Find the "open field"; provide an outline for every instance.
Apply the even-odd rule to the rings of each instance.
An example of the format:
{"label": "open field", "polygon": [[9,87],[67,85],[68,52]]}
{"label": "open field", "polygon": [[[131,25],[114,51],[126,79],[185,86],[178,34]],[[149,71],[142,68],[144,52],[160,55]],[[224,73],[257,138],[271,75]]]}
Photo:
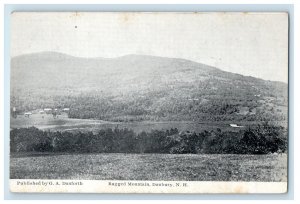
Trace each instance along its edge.
{"label": "open field", "polygon": [[[68,119],[67,114],[58,115],[58,117],[57,118],[53,118],[52,114],[33,114],[29,117],[25,117],[24,115],[18,115],[17,118],[11,118],[11,122],[10,125],[11,129],[16,128],[32,127],[33,126],[43,130],[65,131],[70,130],[82,130],[80,131],[88,130],[92,130],[96,128],[97,127],[106,127],[104,126],[108,124],[108,122],[100,120],[86,119],[75,119],[69,118]],[[113,124],[115,123],[109,122],[109,124]]]}
{"label": "open field", "polygon": [[[191,121],[153,121],[131,122],[114,122],[92,119],[80,119],[68,118],[66,114],[59,115],[58,118],[53,118],[52,114],[33,114],[28,118],[23,115],[20,115],[16,118],[12,118],[10,123],[11,129],[16,128],[32,127],[33,126],[39,129],[45,130],[56,131],[80,131],[84,132],[91,131],[96,132],[101,129],[112,128],[118,127],[119,129],[125,128],[132,129],[134,132],[139,133],[143,131],[148,132],[152,130],[165,130],[173,128],[177,128],[180,132],[181,131],[201,132],[205,130],[210,131],[219,128],[223,131],[238,131],[243,128],[234,128],[230,127],[230,123],[236,123],[243,126],[253,126],[257,124],[257,122],[247,121],[240,121],[236,122],[230,121],[219,121],[215,122],[205,121],[200,123]],[[278,124],[281,125],[286,126],[286,124],[282,124]]]}
{"label": "open field", "polygon": [[200,123],[185,121],[153,121],[131,122],[115,122],[107,121],[92,119],[80,119],[68,118],[66,114],[60,115],[55,119],[50,113],[49,115],[45,114],[33,114],[28,118],[19,114],[17,118],[11,118],[11,128],[31,127],[33,126],[43,130],[58,131],[83,131],[81,132],[91,131],[96,132],[101,129],[112,128],[118,127],[119,129],[125,128],[132,129],[138,133],[143,131],[148,132],[152,130],[165,130],[173,128],[176,128],[180,131],[191,131],[200,132],[206,130],[214,130],[218,128],[225,130],[237,131],[241,128],[232,128],[229,126],[230,122],[212,122]]}
{"label": "open field", "polygon": [[199,181],[287,181],[287,154],[254,155],[223,155],[213,154],[209,155],[183,154],[119,154],[115,153],[103,154],[66,154],[62,155],[54,154],[35,154],[28,153],[24,154],[12,154],[10,162],[10,179],[65,179],[120,180],[176,180]]}

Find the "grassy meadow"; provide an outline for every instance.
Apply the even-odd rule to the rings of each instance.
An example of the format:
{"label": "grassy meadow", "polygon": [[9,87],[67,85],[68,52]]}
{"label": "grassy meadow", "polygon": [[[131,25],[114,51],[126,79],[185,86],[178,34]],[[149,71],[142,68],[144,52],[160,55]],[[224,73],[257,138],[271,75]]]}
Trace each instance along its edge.
{"label": "grassy meadow", "polygon": [[43,153],[35,154],[28,153],[24,154],[12,153],[10,163],[10,179],[71,179],[94,180],[165,180],[212,181],[287,181],[287,154],[251,155],[236,155],[204,154],[200,155],[196,154],[127,154],[111,153],[107,154],[103,153],[99,154],[47,154]]}

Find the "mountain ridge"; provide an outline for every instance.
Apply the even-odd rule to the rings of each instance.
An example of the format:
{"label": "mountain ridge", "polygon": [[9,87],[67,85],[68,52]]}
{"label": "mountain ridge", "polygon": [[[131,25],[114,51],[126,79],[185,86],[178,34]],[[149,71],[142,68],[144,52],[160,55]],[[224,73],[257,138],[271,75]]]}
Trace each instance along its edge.
{"label": "mountain ridge", "polygon": [[209,67],[213,69],[216,69],[223,72],[228,73],[235,74],[235,75],[247,77],[265,81],[272,82],[281,83],[287,85],[287,83],[286,82],[270,80],[265,79],[253,76],[241,74],[223,70],[217,67],[216,67],[191,60],[186,59],[182,58],[166,57],[157,56],[153,55],[133,54],[128,54],[120,56],[114,57],[80,57],[60,52],[52,51],[45,51],[41,52],[31,53],[15,56],[11,58],[11,62],[18,60],[25,57],[34,57],[42,55],[43,57],[47,56],[56,55],[56,58],[66,59],[67,58],[71,59],[92,60],[118,60],[127,58],[138,57],[154,58],[158,59],[162,59],[177,60],[186,62],[190,63],[194,63],[200,65]]}

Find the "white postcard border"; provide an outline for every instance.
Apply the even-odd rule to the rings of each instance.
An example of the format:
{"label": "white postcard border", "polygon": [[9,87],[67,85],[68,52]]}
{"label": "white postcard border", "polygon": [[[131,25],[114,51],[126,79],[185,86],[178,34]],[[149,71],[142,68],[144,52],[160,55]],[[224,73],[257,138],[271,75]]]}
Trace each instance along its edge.
{"label": "white postcard border", "polygon": [[239,181],[231,182],[221,181],[223,182],[207,181],[202,182],[196,181],[163,181],[119,180],[50,180],[28,179],[10,179],[10,191],[13,192],[26,193],[24,192],[33,193],[182,193],[186,194],[197,193],[213,194],[222,193],[228,194],[237,193],[270,193],[274,194],[287,192],[287,182],[243,182]]}

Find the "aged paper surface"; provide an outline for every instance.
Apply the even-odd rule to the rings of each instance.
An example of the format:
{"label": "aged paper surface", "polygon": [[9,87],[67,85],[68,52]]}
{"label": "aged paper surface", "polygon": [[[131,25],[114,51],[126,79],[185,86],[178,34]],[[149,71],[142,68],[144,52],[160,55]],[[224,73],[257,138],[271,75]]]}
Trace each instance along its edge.
{"label": "aged paper surface", "polygon": [[117,181],[113,180],[109,181],[83,180],[72,181],[68,180],[24,180],[12,179],[10,182],[12,192],[33,192],[40,193],[49,192],[53,193],[57,192],[82,193],[286,193],[287,186],[287,182],[200,182],[194,181],[187,182],[178,181],[180,182],[170,181]]}
{"label": "aged paper surface", "polygon": [[162,13],[122,12],[12,12],[11,17],[11,72],[10,162],[10,191],[15,192],[27,192],[112,193],[287,193],[288,124],[288,13],[244,13],[216,12],[208,13],[170,12]]}

